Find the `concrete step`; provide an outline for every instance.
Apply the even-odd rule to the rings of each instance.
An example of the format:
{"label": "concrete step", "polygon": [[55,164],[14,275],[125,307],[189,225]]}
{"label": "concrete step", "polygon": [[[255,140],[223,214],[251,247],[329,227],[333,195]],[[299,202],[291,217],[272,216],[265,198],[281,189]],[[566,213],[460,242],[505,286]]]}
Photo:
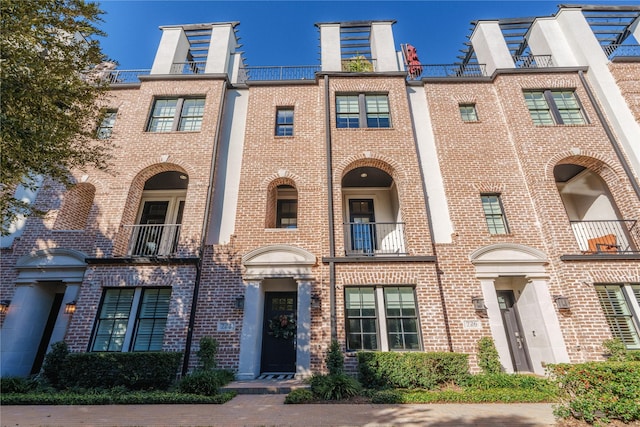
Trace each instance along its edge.
{"label": "concrete step", "polygon": [[293,378],[293,375],[284,376],[282,375],[272,376],[262,376],[254,380],[248,380],[234,381],[221,388],[221,391],[234,391],[240,394],[287,394],[296,389],[307,388],[311,387],[302,380]]}

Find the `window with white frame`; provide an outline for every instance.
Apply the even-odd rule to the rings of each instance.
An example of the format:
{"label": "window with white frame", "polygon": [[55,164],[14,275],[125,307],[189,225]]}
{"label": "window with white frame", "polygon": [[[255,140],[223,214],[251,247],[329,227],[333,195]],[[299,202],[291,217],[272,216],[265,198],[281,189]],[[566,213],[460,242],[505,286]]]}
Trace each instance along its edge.
{"label": "window with white frame", "polygon": [[116,110],[107,110],[104,114],[96,132],[97,139],[108,139],[111,137],[114,125],[116,120],[117,112]]}
{"label": "window with white frame", "polygon": [[192,131],[199,131],[201,128],[202,120],[204,113],[205,98],[158,98],[154,102],[147,131],[153,132]]}
{"label": "window with white frame", "polygon": [[500,194],[481,194],[481,201],[488,229],[491,234],[508,234],[509,231],[501,199]]}
{"label": "window with white frame", "polygon": [[160,351],[162,348],[171,295],[171,288],[110,288],[104,290],[102,300],[98,314],[91,347],[91,351],[98,352],[148,351]]}
{"label": "window with white frame", "polygon": [[534,124],[539,125],[567,125],[586,124],[587,120],[582,110],[581,105],[574,91],[575,90],[532,90],[524,92],[525,101]]}
{"label": "window with white frame", "polygon": [[345,311],[347,335],[347,348],[351,350],[370,350],[397,351],[420,350],[421,346],[417,315],[416,301],[414,288],[410,286],[362,286],[345,288]]}
{"label": "window with white frame", "polygon": [[336,126],[339,128],[387,128],[391,127],[388,95],[384,94],[362,94],[336,95]]}
{"label": "window with white frame", "polygon": [[621,340],[625,345],[627,349],[640,349],[640,284],[622,283],[624,284],[600,284],[594,285],[604,314],[609,325],[613,337]]}

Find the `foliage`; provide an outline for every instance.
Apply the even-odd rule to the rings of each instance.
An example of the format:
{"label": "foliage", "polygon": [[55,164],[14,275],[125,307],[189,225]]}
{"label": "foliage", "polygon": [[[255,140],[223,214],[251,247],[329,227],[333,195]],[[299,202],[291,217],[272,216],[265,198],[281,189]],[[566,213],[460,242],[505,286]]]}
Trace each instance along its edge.
{"label": "foliage", "polygon": [[429,353],[409,352],[405,353],[389,352],[358,352],[358,360],[359,378],[364,387],[371,388],[418,388],[433,389],[442,384],[450,382],[457,384],[463,382],[468,375],[468,355],[456,353]]}
{"label": "foliage", "polygon": [[1,22],[0,52],[1,56],[0,78],[2,82],[0,101],[0,151],[2,155],[2,166],[0,170],[0,210],[3,214],[0,232],[5,235],[17,217],[35,212],[30,206],[14,197],[15,188],[20,184],[31,190],[36,189],[38,176],[47,176],[65,184],[69,184],[69,171],[75,168],[95,167],[103,169],[107,166],[109,149],[103,142],[92,138],[99,113],[98,101],[103,95],[107,86],[88,71],[105,61],[98,42],[89,38],[104,34],[98,28],[102,12],[96,3],[89,3],[84,0],[2,0],[0,4]]}
{"label": "foliage", "polygon": [[556,395],[535,390],[519,389],[494,388],[486,390],[464,390],[460,391],[452,390],[430,391],[411,390],[401,391],[401,402],[404,403],[530,403],[553,402],[557,399]]}
{"label": "foliage", "polygon": [[599,422],[607,422],[611,419],[617,419],[627,422],[640,419],[640,362],[609,362],[592,362],[574,365],[566,364],[549,365],[548,369],[563,393],[561,403],[556,409],[555,414],[564,418],[571,415],[576,418],[584,420],[590,423]]}
{"label": "foliage", "polygon": [[219,345],[218,341],[212,337],[205,336],[200,339],[199,344],[199,350],[197,351],[197,355],[200,361],[201,365],[201,369],[208,371],[217,368],[217,356]]}
{"label": "foliage", "polygon": [[315,375],[310,379],[311,390],[315,396],[321,399],[328,400],[339,400],[349,398],[357,395],[361,390],[361,385],[356,379],[345,374],[336,374],[332,375]]}
{"label": "foliage", "polygon": [[28,393],[37,389],[38,385],[37,381],[31,378],[15,377],[6,377],[4,378],[0,378],[0,390],[2,394],[11,393]]}
{"label": "foliage", "polygon": [[496,374],[483,374],[471,375],[461,384],[468,390],[480,390],[507,389],[516,390],[516,389],[536,391],[542,392],[550,395],[556,395],[558,390],[555,384],[546,378],[538,377],[533,375],[521,374],[515,374],[500,373]]}
{"label": "foliage", "polygon": [[63,341],[59,341],[51,345],[51,350],[46,355],[43,363],[42,372],[42,376],[49,382],[52,387],[60,389],[60,388],[64,388],[64,381],[63,376],[68,370],[68,357],[70,353],[67,344]]}
{"label": "foliage", "polygon": [[495,347],[493,339],[489,337],[482,337],[478,343],[478,364],[484,374],[496,374],[502,372],[502,365],[500,364],[499,357],[496,347]]}
{"label": "foliage", "polygon": [[181,393],[202,395],[207,396],[213,396],[219,393],[219,388],[233,380],[234,376],[233,372],[226,370],[198,370],[183,378],[178,385],[178,389]]}
{"label": "foliage", "polygon": [[626,360],[627,349],[624,343],[618,338],[613,338],[615,339],[606,340],[602,342],[603,347],[607,350],[608,360],[611,361],[622,361]]}
{"label": "foliage", "polygon": [[379,390],[375,391],[371,397],[371,402],[375,404],[394,404],[403,403],[403,395],[400,391],[396,390]]}
{"label": "foliage", "polygon": [[279,338],[287,340],[293,338],[297,332],[297,328],[296,321],[293,315],[287,315],[283,314],[274,317],[269,320],[269,335],[273,335],[275,338]]}
{"label": "foliage", "polygon": [[337,341],[333,340],[331,344],[325,360],[328,370],[330,375],[335,375],[344,373],[344,356]]}
{"label": "foliage", "polygon": [[343,65],[343,71],[354,72],[373,72],[373,66],[371,62],[367,60],[364,56],[360,55],[356,55]]}
{"label": "foliage", "polygon": [[312,391],[308,389],[294,389],[285,397],[284,404],[301,404],[310,403],[314,401],[315,397]]}
{"label": "foliage", "polygon": [[232,399],[237,394],[233,392],[227,392],[211,396],[196,395],[162,391],[148,391],[122,392],[118,387],[117,389],[78,393],[72,392],[40,393],[14,394],[4,393],[0,397],[2,405],[99,405],[122,404],[222,404]]}

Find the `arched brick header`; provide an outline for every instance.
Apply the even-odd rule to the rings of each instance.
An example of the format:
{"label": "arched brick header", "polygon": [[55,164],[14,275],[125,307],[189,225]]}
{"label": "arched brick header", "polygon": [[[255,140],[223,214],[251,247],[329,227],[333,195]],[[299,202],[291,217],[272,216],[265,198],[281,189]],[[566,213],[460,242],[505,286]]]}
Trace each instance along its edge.
{"label": "arched brick header", "polygon": [[336,167],[336,173],[340,173],[340,182],[351,171],[360,167],[373,167],[382,170],[388,174],[397,182],[403,180],[404,174],[401,167],[394,160],[381,156],[377,156],[371,153],[365,153],[364,156],[360,157],[353,156],[348,158]]}
{"label": "arched brick header", "polygon": [[275,228],[277,219],[277,205],[278,187],[284,185],[288,185],[294,188],[297,194],[298,188],[294,180],[287,176],[277,176],[267,185],[267,202],[265,220],[265,228]]}

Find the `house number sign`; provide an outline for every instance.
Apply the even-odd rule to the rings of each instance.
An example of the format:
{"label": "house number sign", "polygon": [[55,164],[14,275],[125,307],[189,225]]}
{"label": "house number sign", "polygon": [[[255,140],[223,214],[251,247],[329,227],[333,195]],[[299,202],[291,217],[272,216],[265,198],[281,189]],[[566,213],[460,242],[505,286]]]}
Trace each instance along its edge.
{"label": "house number sign", "polygon": [[231,332],[235,331],[235,322],[229,321],[218,321],[217,324],[217,332]]}

